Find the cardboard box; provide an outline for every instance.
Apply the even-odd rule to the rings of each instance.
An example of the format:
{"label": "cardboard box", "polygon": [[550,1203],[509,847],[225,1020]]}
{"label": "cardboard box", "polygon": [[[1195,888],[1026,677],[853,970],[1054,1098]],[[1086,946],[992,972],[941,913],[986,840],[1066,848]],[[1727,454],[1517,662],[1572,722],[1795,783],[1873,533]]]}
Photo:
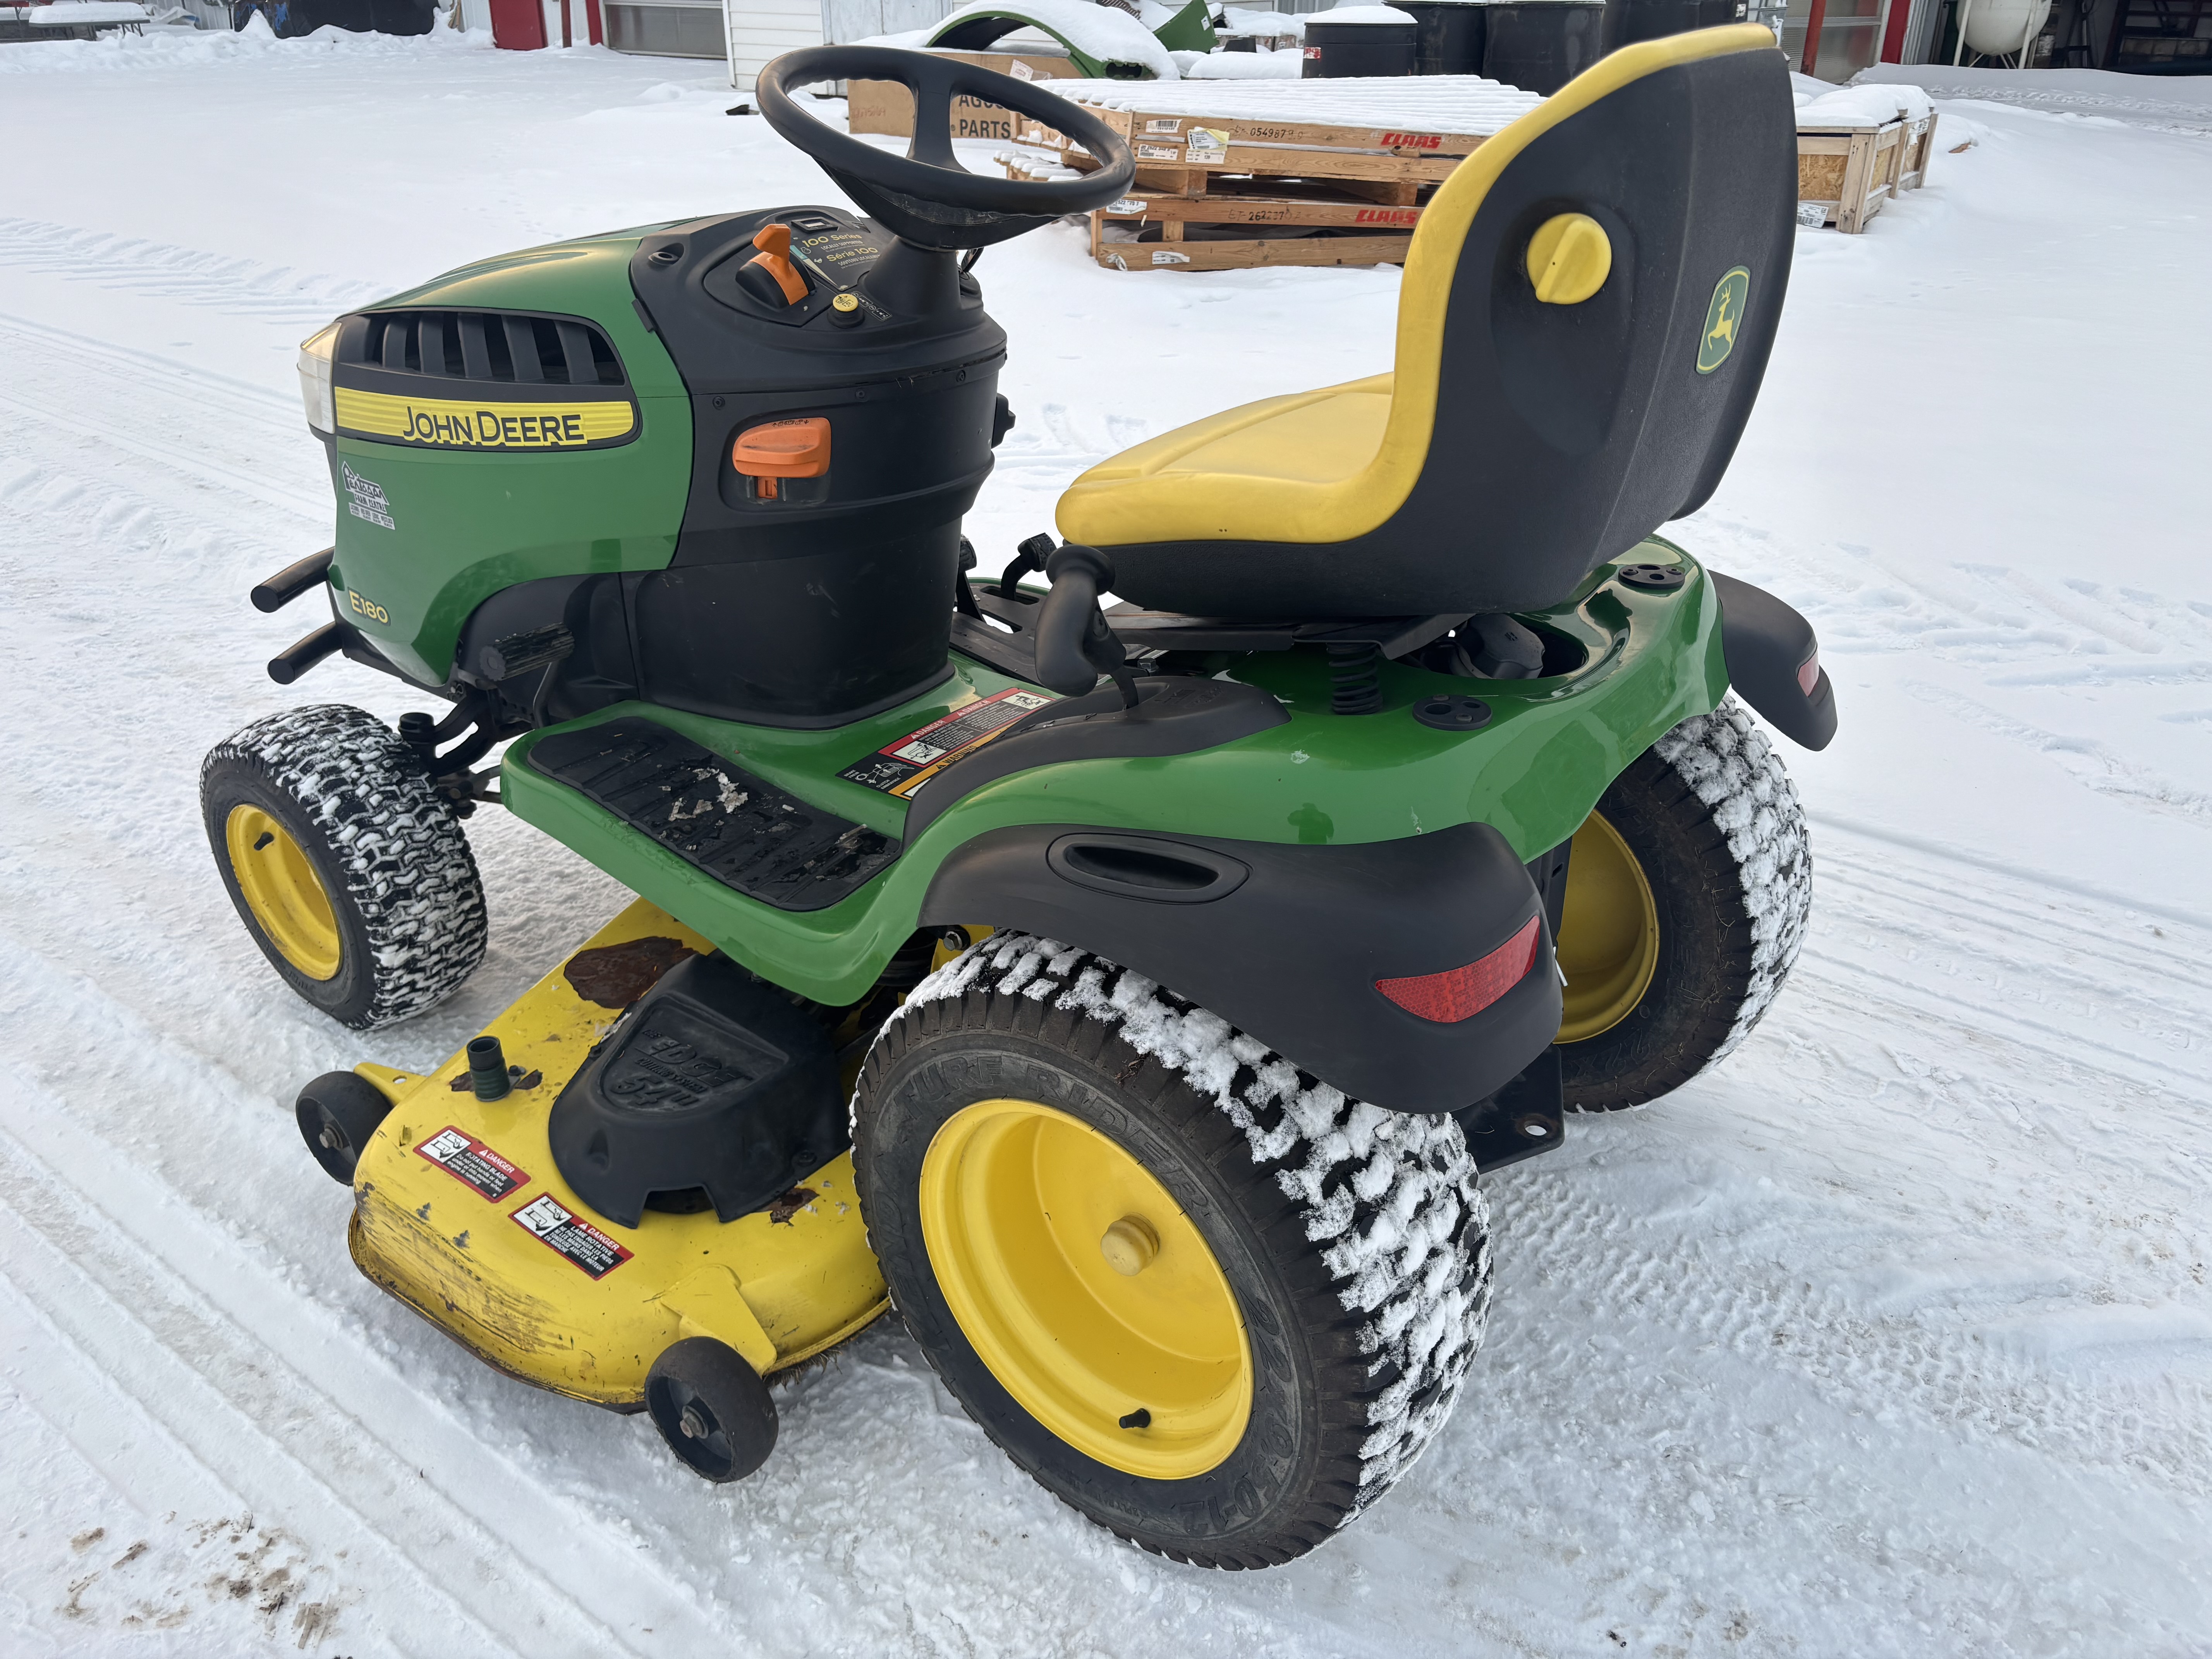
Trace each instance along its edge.
{"label": "cardboard box", "polygon": [[[914,100],[905,86],[896,82],[853,81],[848,88],[849,131],[854,133],[912,137]],[[1081,72],[1068,58],[1037,53],[944,52],[939,55],[1019,79],[1044,81],[1081,78]],[[1012,142],[1018,118],[1002,107],[975,98],[960,97],[953,103],[953,135],[956,138]]]}

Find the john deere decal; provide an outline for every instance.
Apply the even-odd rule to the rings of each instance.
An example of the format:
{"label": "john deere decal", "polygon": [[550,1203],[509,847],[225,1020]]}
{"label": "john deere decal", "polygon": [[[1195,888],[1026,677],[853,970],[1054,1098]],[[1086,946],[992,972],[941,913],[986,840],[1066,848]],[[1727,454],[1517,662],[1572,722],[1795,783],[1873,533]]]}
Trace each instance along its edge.
{"label": "john deere decal", "polygon": [[1750,272],[1741,265],[1728,271],[1717,284],[1710,301],[1696,364],[1698,374],[1708,374],[1721,367],[1733,350],[1736,330],[1747,306]]}
{"label": "john deere decal", "polygon": [[416,398],[340,387],[334,392],[337,425],[342,434],[430,448],[526,452],[590,448],[627,441],[635,433],[636,410],[627,399],[604,399],[580,402],[484,403]]}

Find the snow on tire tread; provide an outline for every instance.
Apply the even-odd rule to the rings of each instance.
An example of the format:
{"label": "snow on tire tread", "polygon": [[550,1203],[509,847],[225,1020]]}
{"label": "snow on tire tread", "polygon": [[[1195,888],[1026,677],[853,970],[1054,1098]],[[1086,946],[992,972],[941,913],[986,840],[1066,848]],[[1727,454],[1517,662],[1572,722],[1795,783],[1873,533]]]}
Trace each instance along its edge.
{"label": "snow on tire tread", "polygon": [[1408,1471],[1449,1418],[1485,1330],[1492,1288],[1487,1206],[1461,1129],[1454,1118],[1389,1112],[1316,1080],[1261,1042],[1131,969],[1049,939],[1004,932],[969,950],[917,986],[896,1018],[928,1003],[975,989],[1046,1001],[1112,1027],[1136,1051],[1176,1072],[1242,1133],[1255,1164],[1272,1170],[1279,1190],[1303,1206],[1307,1238],[1321,1244],[1343,1308],[1361,1322],[1358,1340],[1374,1381],[1358,1496],[1338,1525],[1347,1524]]}
{"label": "snow on tire tread", "polygon": [[487,947],[488,923],[481,879],[465,836],[410,751],[396,733],[363,709],[334,703],[292,709],[251,723],[211,750],[202,765],[202,781],[225,759],[255,763],[307,812],[346,866],[347,891],[368,927],[374,957],[374,995],[361,1029],[391,1024],[427,1010],[455,989],[482,962]]}

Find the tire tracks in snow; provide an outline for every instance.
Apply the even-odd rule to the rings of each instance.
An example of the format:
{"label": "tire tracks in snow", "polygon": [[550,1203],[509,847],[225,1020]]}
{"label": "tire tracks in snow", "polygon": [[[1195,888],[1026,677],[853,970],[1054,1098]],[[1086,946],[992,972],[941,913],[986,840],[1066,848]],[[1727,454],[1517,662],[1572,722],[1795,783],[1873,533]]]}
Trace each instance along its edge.
{"label": "tire tracks in snow", "polygon": [[[605,1522],[593,1526],[563,1498],[483,1445],[344,1325],[273,1273],[230,1233],[117,1147],[83,1127],[44,1087],[19,1082],[0,1112],[0,1233],[10,1282],[177,1442],[252,1506],[331,1524],[338,1542],[383,1552],[381,1613],[400,1626],[400,1645],[427,1655],[453,1651],[453,1626],[472,1627],[482,1649],[517,1654],[648,1652],[663,1638],[699,1652],[714,1644],[721,1621]],[[467,1584],[471,1596],[443,1607],[415,1603],[409,1585]],[[488,1623],[466,1607],[495,1595],[498,1607]]]}
{"label": "tire tracks in snow", "polygon": [[221,311],[227,314],[314,329],[348,309],[380,297],[388,290],[380,285],[133,237],[20,217],[0,217],[0,268],[17,268],[92,286]]}
{"label": "tire tracks in snow", "polygon": [[[0,407],[15,412],[9,447],[40,470],[81,471],[88,453],[152,463],[157,475],[131,469],[128,486],[143,494],[150,489],[222,524],[230,518],[240,495],[281,516],[279,524],[313,520],[326,527],[333,508],[313,439],[307,435],[298,406],[261,387],[206,374],[156,354],[112,346],[15,316],[0,314],[0,345],[12,368],[0,392]],[[149,429],[180,434],[170,441],[152,441],[138,434]],[[282,470],[271,475],[271,458],[283,458]]]}

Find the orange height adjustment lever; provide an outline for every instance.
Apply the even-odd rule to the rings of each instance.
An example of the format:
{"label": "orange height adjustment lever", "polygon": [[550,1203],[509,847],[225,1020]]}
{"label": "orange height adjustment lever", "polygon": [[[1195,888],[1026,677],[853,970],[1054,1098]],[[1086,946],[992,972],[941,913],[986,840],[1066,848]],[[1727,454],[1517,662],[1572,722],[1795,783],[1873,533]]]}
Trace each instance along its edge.
{"label": "orange height adjustment lever", "polygon": [[787,224],[773,223],[763,227],[752,239],[753,246],[761,251],[746,264],[761,267],[780,287],[787,304],[795,304],[805,299],[809,291],[807,283],[788,258],[792,231]]}
{"label": "orange height adjustment lever", "polygon": [[778,479],[820,477],[828,471],[830,461],[830,423],[825,417],[795,418],[763,423],[745,429],[732,441],[732,460],[735,471],[756,481],[758,499],[776,500],[779,495]]}

